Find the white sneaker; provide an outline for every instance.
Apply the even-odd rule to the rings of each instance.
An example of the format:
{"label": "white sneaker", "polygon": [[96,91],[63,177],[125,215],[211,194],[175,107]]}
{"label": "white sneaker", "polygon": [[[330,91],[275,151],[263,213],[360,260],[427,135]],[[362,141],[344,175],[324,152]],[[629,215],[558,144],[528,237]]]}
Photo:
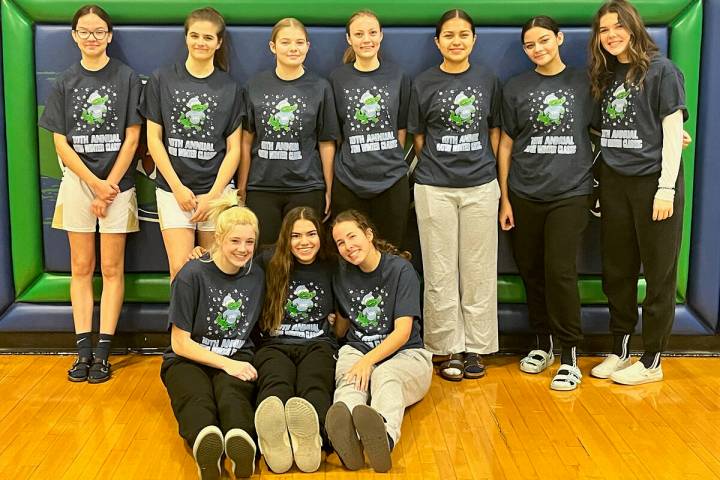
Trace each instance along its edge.
{"label": "white sneaker", "polygon": [[288,432],[290,436],[294,460],[299,469],[304,472],[314,472],[318,470],[321,462],[322,448],[322,441],[319,429],[319,419],[314,407],[307,400],[297,397],[292,397],[285,403],[285,414]]}
{"label": "white sneaker", "polygon": [[211,425],[201,430],[195,440],[193,447],[193,453],[198,469],[198,476],[200,480],[219,480],[221,477],[221,460],[224,450],[224,439],[221,431],[217,426]]}
{"label": "white sneaker", "polygon": [[629,367],[613,372],[610,377],[614,382],[626,385],[637,385],[654,382],[663,381],[663,372],[661,366],[654,368],[646,368],[639,360]]}
{"label": "white sneaker", "polygon": [[609,378],[615,372],[630,366],[630,358],[625,359],[621,359],[618,355],[610,354],[599,364],[594,367],[590,372],[593,377],[605,379]]}
{"label": "white sneaker", "polygon": [[282,401],[276,396],[270,396],[260,403],[255,413],[255,424],[260,450],[269,469],[276,473],[285,473],[293,466],[293,454],[288,433],[285,414],[285,407]]}

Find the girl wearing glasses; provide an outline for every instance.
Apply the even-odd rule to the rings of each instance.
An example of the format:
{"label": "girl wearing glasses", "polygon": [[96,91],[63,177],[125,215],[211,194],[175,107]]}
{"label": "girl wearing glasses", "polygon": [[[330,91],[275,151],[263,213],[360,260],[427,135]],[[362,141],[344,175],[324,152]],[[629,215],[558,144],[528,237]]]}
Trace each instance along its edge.
{"label": "girl wearing glasses", "polygon": [[241,89],[228,73],[224,18],[214,9],[207,7],[191,12],[185,22],[185,37],[188,54],[185,61],[159,69],[151,76],[144,91],[144,112],[147,119],[147,144],[158,170],[156,195],[162,233],[168,257],[171,279],[179,270],[194,246],[196,230],[200,245],[209,249],[215,228],[208,216],[208,204],[227,188],[239,163],[241,131],[240,127],[244,113]]}
{"label": "girl wearing glasses", "polygon": [[[109,379],[111,374],[108,357],[124,296],[124,259],[126,234],[139,230],[133,172],[129,167],[136,149],[142,120],[137,111],[141,88],[138,76],[125,64],[108,56],[106,50],[112,39],[112,23],[106,12],[96,5],[86,5],[76,12],[72,21],[72,37],[81,52],[81,60],[58,76],[38,125],[52,132],[56,151],[63,166],[63,176],[58,194],[52,227],[68,231],[71,261],[71,282],[70,291],[78,355],[67,376],[70,381],[100,383]],[[91,334],[93,307],[92,279],[96,260],[95,233],[99,223],[103,286],[100,307],[100,333],[97,347],[93,354]]]}

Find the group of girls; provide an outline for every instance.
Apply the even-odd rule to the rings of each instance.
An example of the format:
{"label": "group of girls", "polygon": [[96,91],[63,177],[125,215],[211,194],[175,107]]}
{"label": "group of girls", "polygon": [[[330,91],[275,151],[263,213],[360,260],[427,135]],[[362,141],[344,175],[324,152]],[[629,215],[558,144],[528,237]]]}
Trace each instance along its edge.
{"label": "group of girls", "polygon": [[[284,473],[295,463],[304,472],[318,469],[323,446],[333,448],[350,470],[364,466],[364,452],[377,471],[390,469],[390,451],[398,441],[404,408],[420,400],[429,388],[433,357],[443,378],[456,381],[485,375],[482,355],[497,351],[497,227],[510,231],[515,258],[526,289],[530,320],[538,342],[520,362],[521,371],[538,374],[554,363],[554,340],[560,342],[560,367],[550,383],[552,389],[573,390],[582,380],[575,353],[582,334],[575,258],[588,213],[593,175],[591,132],[597,133],[602,160],[596,167],[601,184],[603,285],[611,310],[612,353],[590,373],[628,385],[662,380],[660,358],[672,327],[683,196],[680,156],[686,112],[682,74],[656,48],[635,8],[625,0],[604,3],[593,21],[589,72],[566,67],[559,52],[564,36],[550,17],[534,17],[522,27],[522,46],[535,68],[508,81],[503,90],[492,72],[469,61],[476,39],[472,18],[460,9],[447,11],[436,25],[435,42],[444,59],[411,82],[401,69],[378,56],[383,34],[377,16],[360,10],[348,20],[346,61],[325,80],[303,67],[310,44],[305,27],[295,18],[282,19],[272,30],[269,46],[277,61],[274,69],[254,76],[243,91],[227,73],[225,22],[217,11],[206,7],[190,13],[185,23],[187,60],[156,70],[143,90],[135,73],[105,52],[112,39],[112,23],[100,6],[83,6],[73,18],[72,34],[83,58],[58,79],[39,124],[52,131],[64,171],[52,226],[68,230],[72,263],[71,294],[79,354],[68,375],[71,381],[101,382],[110,378],[109,350],[123,296],[123,254],[126,234],[139,228],[130,166],[143,116],[147,121],[147,144],[157,167],[157,206],[173,284],[170,304],[171,340],[161,372],[183,437],[192,448],[202,478],[219,478],[223,453],[231,460],[236,478],[250,475],[254,470],[255,438],[271,470]],[[402,245],[410,196],[403,147],[409,131],[418,160],[414,192],[424,269],[424,309],[421,313],[418,274],[391,244]],[[100,343],[93,354],[90,334],[96,221],[100,224],[103,284]],[[643,325],[644,355],[630,365],[628,342],[637,322],[637,278],[642,263],[647,285]],[[341,259],[325,253],[323,222],[333,214],[329,229]],[[196,242],[210,252],[185,263]],[[275,243],[273,249],[254,257],[256,246]],[[237,174],[237,191],[229,186]]]}

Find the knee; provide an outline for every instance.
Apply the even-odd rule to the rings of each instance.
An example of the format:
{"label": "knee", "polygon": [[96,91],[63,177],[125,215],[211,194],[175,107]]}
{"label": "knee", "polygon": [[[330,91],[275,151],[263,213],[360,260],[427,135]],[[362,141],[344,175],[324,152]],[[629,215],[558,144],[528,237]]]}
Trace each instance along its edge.
{"label": "knee", "polygon": [[77,258],[73,257],[71,260],[71,272],[73,277],[90,277],[93,275],[95,267],[95,259],[91,257],[83,258]]}
{"label": "knee", "polygon": [[119,280],[124,277],[124,262],[113,262],[103,261],[101,265],[102,276],[104,281],[108,281]]}

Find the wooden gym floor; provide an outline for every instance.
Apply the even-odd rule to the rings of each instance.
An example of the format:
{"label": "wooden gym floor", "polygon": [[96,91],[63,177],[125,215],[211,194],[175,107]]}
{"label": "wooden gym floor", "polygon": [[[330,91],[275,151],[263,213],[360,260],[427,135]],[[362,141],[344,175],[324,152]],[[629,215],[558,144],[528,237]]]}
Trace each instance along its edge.
{"label": "wooden gym floor", "polygon": [[[573,478],[640,479],[720,479],[720,358],[664,358],[665,382],[633,387],[620,386],[586,375],[596,358],[580,357],[580,365],[586,376],[577,392],[564,393],[549,391],[550,372],[535,376],[520,373],[516,357],[501,356],[490,359],[487,378],[450,384],[436,376],[425,400],[406,411],[401,440],[393,453],[393,468],[389,474],[375,474],[370,470],[346,472],[333,454],[316,474],[303,474],[295,469],[284,475],[273,475],[261,460],[257,472],[264,477],[303,479],[359,479],[373,476],[402,479],[569,479]],[[197,479],[194,463],[179,436],[164,387],[159,378],[160,356],[114,356],[114,379],[102,385],[72,384],[66,380],[66,371],[73,359],[68,356],[0,355],[0,480],[41,479]]]}

